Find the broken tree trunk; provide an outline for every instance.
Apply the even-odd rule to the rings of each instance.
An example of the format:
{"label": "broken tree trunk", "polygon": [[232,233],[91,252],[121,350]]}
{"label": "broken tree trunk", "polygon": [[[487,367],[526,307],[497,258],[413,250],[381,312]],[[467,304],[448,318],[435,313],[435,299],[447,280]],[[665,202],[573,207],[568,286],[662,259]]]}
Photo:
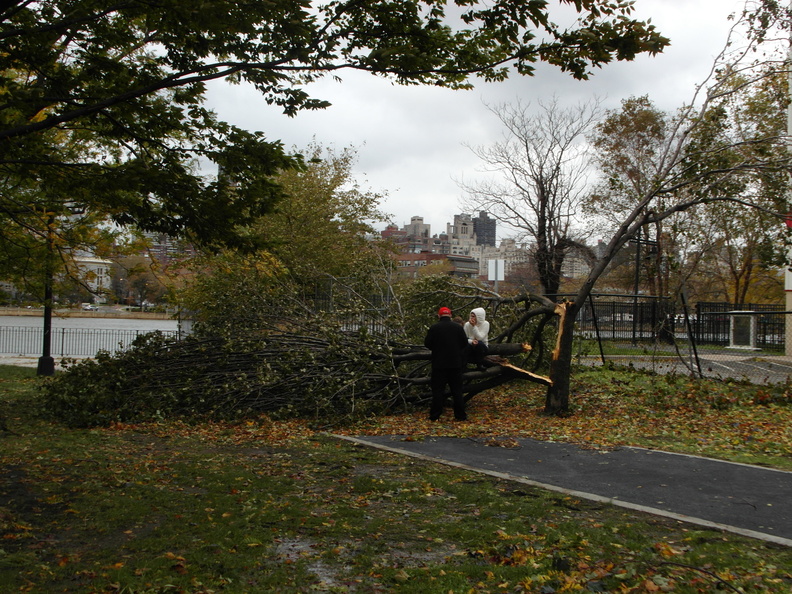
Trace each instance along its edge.
{"label": "broken tree trunk", "polygon": [[[463,391],[466,402],[479,393],[518,379],[525,380],[551,387],[552,383],[549,377],[539,375],[512,364],[506,357],[525,353],[531,350],[530,345],[519,343],[491,343],[488,350],[489,354],[485,359],[485,369],[468,370],[463,373],[464,386]],[[394,349],[393,359],[394,365],[397,369],[402,362],[427,361],[427,366],[431,358],[431,352],[424,348],[415,347],[411,348]],[[421,375],[400,377],[400,384],[414,386],[429,385],[430,379],[428,372]]]}
{"label": "broken tree trunk", "polygon": [[[406,348],[395,348],[393,351],[393,362],[398,363],[406,361],[425,360],[429,361],[431,358],[431,351],[422,347],[408,347]],[[493,344],[491,343],[488,348],[488,353],[490,357],[495,355],[503,357],[525,353],[531,350],[530,345],[519,343],[505,343]]]}
{"label": "broken tree trunk", "polygon": [[550,377],[554,379],[548,385],[545,402],[545,415],[564,415],[569,413],[569,396],[572,359],[575,317],[579,308],[574,302],[567,301],[556,306],[556,311],[560,317],[556,344],[552,354],[550,369]]}

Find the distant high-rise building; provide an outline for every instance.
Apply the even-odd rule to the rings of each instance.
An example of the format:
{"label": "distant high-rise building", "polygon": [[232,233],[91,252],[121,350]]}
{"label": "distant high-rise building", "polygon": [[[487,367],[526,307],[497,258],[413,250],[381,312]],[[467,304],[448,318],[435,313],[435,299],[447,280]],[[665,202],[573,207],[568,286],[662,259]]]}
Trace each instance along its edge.
{"label": "distant high-rise building", "polygon": [[175,259],[179,259],[188,256],[195,255],[195,250],[192,245],[188,244],[182,240],[168,236],[167,234],[153,232],[143,233],[150,243],[146,255],[155,259],[163,266],[168,266]]}
{"label": "distant high-rise building", "polygon": [[453,224],[447,224],[447,234],[448,253],[452,255],[469,256],[475,249],[476,241],[472,218],[471,214],[455,214]]}
{"label": "distant high-rise building", "polygon": [[480,273],[482,276],[488,274],[488,262],[491,260],[504,260],[504,272],[507,277],[512,274],[514,269],[528,262],[530,258],[530,252],[524,244],[519,244],[512,238],[502,239],[499,246],[485,246],[481,247],[481,254],[479,255]]}
{"label": "distant high-rise building", "polygon": [[409,237],[424,238],[429,238],[431,235],[431,226],[428,224],[424,224],[424,218],[416,215],[411,218],[410,224],[405,226],[404,229]]}
{"label": "distant high-rise building", "polygon": [[472,219],[473,223],[473,228],[476,238],[476,245],[490,246],[492,247],[496,246],[496,219],[490,218],[485,211],[480,211],[479,216]]}
{"label": "distant high-rise building", "polygon": [[450,237],[462,240],[468,239],[473,237],[474,231],[472,219],[471,215],[462,213],[454,215],[454,220],[452,225],[447,225],[447,233]]}

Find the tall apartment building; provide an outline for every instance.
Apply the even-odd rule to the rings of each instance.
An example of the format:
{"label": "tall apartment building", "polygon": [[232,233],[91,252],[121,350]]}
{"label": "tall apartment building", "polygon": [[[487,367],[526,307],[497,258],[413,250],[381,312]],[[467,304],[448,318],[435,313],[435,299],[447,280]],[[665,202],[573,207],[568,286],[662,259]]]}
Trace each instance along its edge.
{"label": "tall apartment building", "polygon": [[409,224],[404,226],[403,229],[407,234],[409,236],[414,237],[429,238],[431,235],[431,224],[425,224],[423,217],[417,216],[412,216]]}
{"label": "tall apartment building", "polygon": [[168,236],[167,234],[150,232],[143,235],[149,240],[150,247],[146,255],[156,259],[161,265],[166,266],[170,264],[173,260],[186,255],[195,255],[195,251],[193,247],[182,240]]}
{"label": "tall apartment building", "polygon": [[467,239],[472,238],[474,233],[472,217],[470,214],[458,214],[454,216],[453,224],[447,224],[447,234],[451,237],[463,238]]}
{"label": "tall apartment building", "polygon": [[508,277],[514,268],[525,264],[530,261],[531,257],[529,249],[523,244],[519,244],[513,239],[502,239],[499,246],[479,246],[479,274],[485,277],[488,273],[488,262],[491,260],[504,260],[504,274]]}
{"label": "tall apartment building", "polygon": [[473,217],[469,214],[456,214],[454,218],[453,224],[447,224],[447,243],[450,248],[448,253],[452,255],[460,255],[469,256],[476,251],[475,247],[477,244],[474,228]]}
{"label": "tall apartment building", "polygon": [[591,272],[592,266],[590,262],[580,250],[573,249],[567,252],[566,256],[563,263],[561,272],[562,276],[574,279],[582,278],[586,276]]}
{"label": "tall apartment building", "polygon": [[472,219],[473,223],[473,230],[476,237],[477,245],[496,247],[496,220],[489,217],[485,211],[480,211],[479,216]]}
{"label": "tall apartment building", "polygon": [[398,246],[403,253],[419,253],[425,251],[429,251],[433,253],[442,253],[442,251],[436,250],[437,238],[431,236],[431,225],[423,223],[423,217],[413,216],[410,223],[399,229],[395,224],[388,225],[385,230],[381,232],[381,238],[390,240]]}

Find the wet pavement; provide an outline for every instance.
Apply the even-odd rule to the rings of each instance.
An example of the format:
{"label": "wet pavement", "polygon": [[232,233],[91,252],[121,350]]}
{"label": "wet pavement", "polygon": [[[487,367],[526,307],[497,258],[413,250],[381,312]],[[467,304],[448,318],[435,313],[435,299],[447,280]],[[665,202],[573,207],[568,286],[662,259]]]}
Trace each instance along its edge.
{"label": "wet pavement", "polygon": [[610,450],[591,449],[572,444],[524,439],[508,440],[509,447],[499,447],[489,439],[434,437],[408,441],[402,436],[368,436],[352,437],[338,436],[360,444],[478,472],[580,497],[679,520],[708,528],[727,531],[792,547],[792,472],[788,472],[700,457],[627,447]]}

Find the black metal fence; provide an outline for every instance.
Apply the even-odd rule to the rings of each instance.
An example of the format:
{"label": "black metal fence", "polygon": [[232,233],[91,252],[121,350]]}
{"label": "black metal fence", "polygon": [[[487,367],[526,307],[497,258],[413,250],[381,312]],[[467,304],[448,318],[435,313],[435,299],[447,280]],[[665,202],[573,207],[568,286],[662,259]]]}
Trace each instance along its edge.
{"label": "black metal fence", "polygon": [[667,328],[668,310],[660,300],[654,299],[637,302],[589,300],[578,314],[578,323],[579,329],[587,333],[597,333],[602,340],[639,341],[655,340],[659,338],[662,331]]}
{"label": "black metal fence", "polygon": [[[94,357],[99,351],[118,352],[128,347],[140,335],[149,333],[149,331],[102,329],[55,328],[51,332],[51,353],[53,357]],[[43,334],[43,327],[0,326],[0,353],[21,356],[37,356],[42,354]],[[178,337],[178,331],[159,331],[166,336]]]}
{"label": "black metal fence", "polygon": [[[735,319],[743,319],[751,324],[755,325],[753,330],[755,346],[761,349],[776,351],[783,351],[785,347],[785,317],[783,305],[767,304],[741,304],[737,306],[726,303],[706,303],[698,303],[694,311],[689,315],[695,341],[699,344],[729,345],[732,340],[731,331]],[[732,312],[747,312],[738,314]]]}
{"label": "black metal fence", "polygon": [[700,303],[688,311],[681,310],[668,300],[642,298],[640,302],[589,300],[578,314],[578,328],[590,336],[596,335],[603,340],[638,342],[658,341],[671,343],[676,340],[691,341],[698,345],[729,346],[733,339],[732,332],[733,318],[755,319],[749,324],[752,334],[751,340],[756,348],[783,352],[785,345],[785,317],[783,305],[767,304],[743,304],[736,306],[726,303]]}
{"label": "black metal fence", "polygon": [[[681,373],[724,380],[735,379],[765,384],[792,382],[792,358],[786,356],[785,345],[787,339],[786,319],[789,314],[782,305],[711,303],[701,302],[694,308],[685,309],[670,301],[643,297],[637,303],[635,299],[607,300],[591,298],[577,317],[579,336],[578,358],[581,363],[597,365],[608,361],[661,373]],[[591,349],[586,339],[598,341],[598,351]]]}

